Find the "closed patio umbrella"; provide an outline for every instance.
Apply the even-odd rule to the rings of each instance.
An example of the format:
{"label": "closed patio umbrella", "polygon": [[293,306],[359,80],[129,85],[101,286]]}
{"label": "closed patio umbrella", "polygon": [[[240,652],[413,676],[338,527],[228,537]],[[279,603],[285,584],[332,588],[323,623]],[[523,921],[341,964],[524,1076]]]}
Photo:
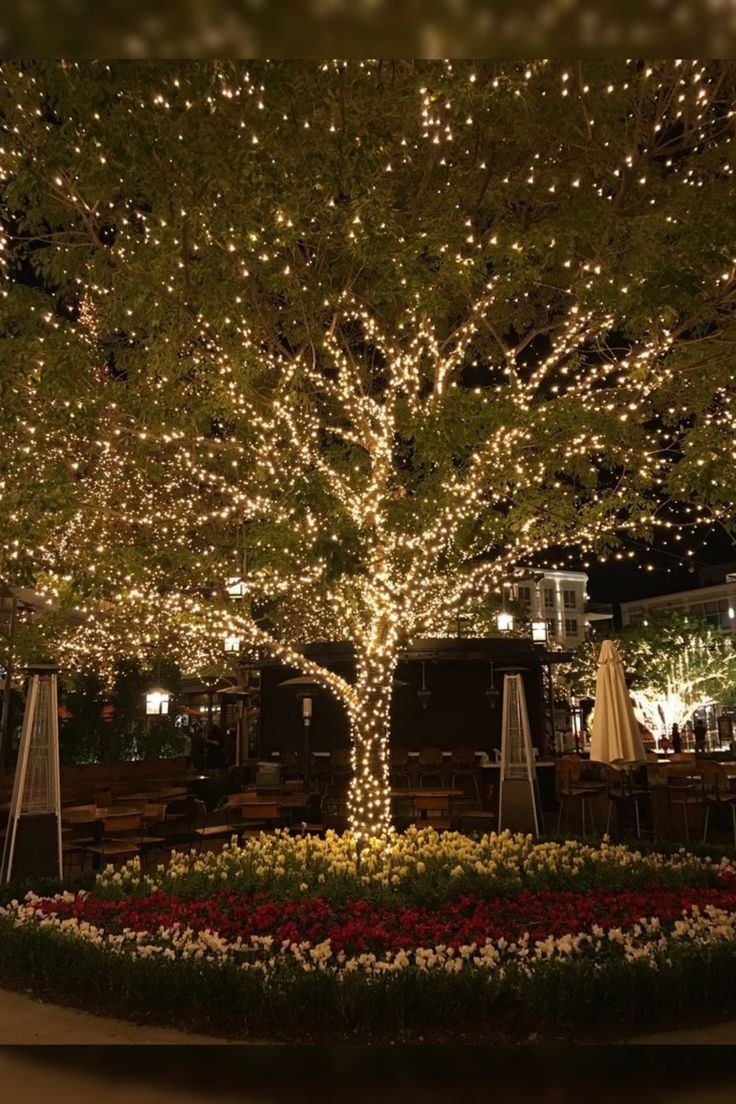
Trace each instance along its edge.
{"label": "closed patio umbrella", "polygon": [[590,751],[590,759],[621,768],[645,761],[646,757],[633,707],[625,681],[624,670],[617,648],[611,640],[604,640],[599,656],[596,689],[594,718]]}

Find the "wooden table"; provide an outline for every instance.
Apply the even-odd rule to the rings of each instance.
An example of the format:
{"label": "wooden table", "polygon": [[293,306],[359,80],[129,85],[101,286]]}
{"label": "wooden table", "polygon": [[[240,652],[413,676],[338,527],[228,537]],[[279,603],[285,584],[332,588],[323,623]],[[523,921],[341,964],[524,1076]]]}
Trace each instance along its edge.
{"label": "wooden table", "polygon": [[187,796],[187,791],[186,787],[172,787],[135,793],[128,793],[120,795],[123,801],[130,801],[152,803],[159,803],[176,798],[183,798]]}
{"label": "wooden table", "polygon": [[392,788],[390,794],[391,798],[401,799],[399,798],[412,799],[418,797],[445,797],[449,798],[465,796],[463,789],[453,788],[407,787],[405,788]]}
{"label": "wooden table", "polygon": [[70,810],[66,812],[62,809],[62,824],[73,825],[94,824],[103,820],[108,817],[141,813],[141,807],[115,806],[113,807],[99,807],[94,810],[75,812]]}
{"label": "wooden table", "polygon": [[290,794],[289,793],[273,798],[280,807],[293,809],[306,807],[309,802],[310,795],[303,793],[298,793]]}

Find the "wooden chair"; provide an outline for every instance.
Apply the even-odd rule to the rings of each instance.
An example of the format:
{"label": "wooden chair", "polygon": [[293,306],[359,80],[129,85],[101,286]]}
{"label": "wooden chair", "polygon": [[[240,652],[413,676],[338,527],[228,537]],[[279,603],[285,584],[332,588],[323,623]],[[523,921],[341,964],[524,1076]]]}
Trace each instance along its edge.
{"label": "wooden chair", "polygon": [[420,748],[418,759],[419,786],[422,787],[427,778],[437,778],[441,787],[445,784],[445,779],[443,766],[444,762],[442,750],[439,748],[430,747]]}
{"label": "wooden chair", "polygon": [[198,799],[194,799],[194,818],[193,837],[200,850],[204,842],[208,840],[229,838],[234,833],[232,824],[223,822],[222,810],[210,815],[207,811],[205,803]]}
{"label": "wooden chair", "polygon": [[222,808],[226,809],[237,808],[242,806],[259,800],[259,791],[255,789],[249,789],[226,795]]}
{"label": "wooden chair", "polygon": [[303,755],[294,750],[284,750],[279,752],[279,760],[282,770],[282,777],[285,779],[303,778]]}
{"label": "wooden chair", "polygon": [[102,859],[115,860],[116,858],[129,857],[140,854],[141,850],[142,824],[142,813],[127,813],[125,814],[111,814],[103,818],[100,824],[100,839],[85,849],[93,855],[95,863],[99,864]]}
{"label": "wooden chair", "polygon": [[62,842],[62,860],[65,865],[68,859],[69,874],[73,866],[73,860],[76,856],[79,861],[79,874],[83,873],[85,865],[85,860],[89,847],[96,843],[95,837],[88,831],[90,825],[70,826],[62,828],[63,835]]}
{"label": "wooden chair", "polygon": [[649,787],[636,784],[632,771],[616,769],[607,765],[606,770],[608,809],[606,828],[606,834],[610,835],[612,819],[615,812],[617,831],[620,831],[624,812],[630,809],[633,813],[636,838],[641,840],[641,807],[649,801]]}
{"label": "wooden chair", "polygon": [[194,833],[198,814],[197,805],[197,799],[190,795],[168,801],[165,823],[165,830],[168,841],[182,844],[195,842]]}
{"label": "wooden chair", "polygon": [[720,764],[714,763],[707,767],[703,764],[702,782],[705,807],[705,816],[703,838],[703,843],[707,843],[711,809],[718,813],[718,809],[730,809],[731,816],[734,847],[736,847],[736,792],[731,791],[729,776]]}
{"label": "wooden chair", "polygon": [[278,801],[265,801],[260,799],[254,802],[248,802],[240,805],[242,819],[239,826],[241,836],[251,835],[259,831],[273,829],[282,820],[282,812]]}
{"label": "wooden chair", "polygon": [[491,831],[497,826],[498,820],[498,813],[496,809],[482,809],[470,810],[460,813],[459,821],[461,830],[465,831],[469,829],[481,830],[486,833]]}
{"label": "wooden chair", "polygon": [[[223,815],[223,819],[235,829],[239,829],[243,822],[243,806],[261,802],[263,799],[255,789],[228,794],[223,802],[218,811]],[[269,793],[267,797],[272,798],[274,793]]]}
{"label": "wooden chair", "polygon": [[668,825],[673,829],[675,817],[682,820],[685,841],[689,846],[689,822],[688,811],[694,809],[705,810],[705,802],[700,772],[701,768],[696,768],[694,758],[690,756],[687,761],[678,758],[678,762],[668,767],[667,780],[664,790],[667,801]]}
{"label": "wooden chair", "polygon": [[330,778],[331,784],[344,783],[348,781],[352,775],[352,762],[350,749],[346,748],[336,748],[331,751],[330,758]]}
{"label": "wooden chair", "polygon": [[425,796],[416,796],[413,801],[414,813],[414,822],[417,826],[434,828],[438,830],[450,830],[450,797],[427,795]]}
{"label": "wooden chair", "polygon": [[479,809],[482,805],[478,773],[478,768],[475,751],[471,746],[452,749],[450,761],[452,771],[451,778],[451,788],[456,788],[458,780],[468,780],[472,782]]}
{"label": "wooden chair", "polygon": [[343,831],[347,824],[347,805],[344,788],[338,785],[329,785],[322,797],[320,809],[322,819],[326,826],[337,831]]}
{"label": "wooden chair", "polygon": [[[310,758],[310,787],[313,791],[322,792],[327,786],[331,784],[332,776],[332,760],[331,753],[316,754],[313,752]],[[303,772],[300,772],[302,780],[303,782]]]}
{"label": "wooden chair", "polygon": [[407,787],[411,787],[410,758],[408,749],[399,747],[391,747],[389,753],[390,775],[392,785],[397,785],[400,779],[403,779]]}
{"label": "wooden chair", "polygon": [[585,762],[577,757],[556,759],[555,766],[557,796],[559,807],[557,833],[561,834],[563,813],[565,810],[565,824],[569,822],[569,810],[572,805],[580,810],[582,836],[586,836],[586,805],[591,828],[595,833],[595,823],[591,799],[606,791],[606,784],[592,785],[579,782],[585,767]]}

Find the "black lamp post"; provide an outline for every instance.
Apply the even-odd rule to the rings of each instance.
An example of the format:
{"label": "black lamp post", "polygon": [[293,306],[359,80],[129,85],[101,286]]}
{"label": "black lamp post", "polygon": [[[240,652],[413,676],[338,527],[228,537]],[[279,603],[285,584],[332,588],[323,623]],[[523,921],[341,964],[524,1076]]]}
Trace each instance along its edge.
{"label": "black lamp post", "polygon": [[207,722],[204,742],[203,761],[204,768],[206,769],[208,756],[208,746],[211,741],[212,734],[213,720],[214,695],[215,687],[220,679],[218,674],[210,673],[206,673],[200,677],[207,691]]}
{"label": "black lamp post", "polygon": [[319,690],[319,684],[307,676],[298,676],[279,683],[279,688],[294,691],[300,708],[303,730],[303,765],[305,793],[309,794],[311,755],[311,724],[314,694]]}
{"label": "black lamp post", "polygon": [[[552,669],[552,664],[548,662],[546,666],[549,711],[550,719],[550,734],[553,752],[555,747],[555,720],[554,697],[554,685]],[[546,619],[540,618],[531,621],[531,632],[532,642],[541,649],[546,649],[548,642],[548,625]]]}

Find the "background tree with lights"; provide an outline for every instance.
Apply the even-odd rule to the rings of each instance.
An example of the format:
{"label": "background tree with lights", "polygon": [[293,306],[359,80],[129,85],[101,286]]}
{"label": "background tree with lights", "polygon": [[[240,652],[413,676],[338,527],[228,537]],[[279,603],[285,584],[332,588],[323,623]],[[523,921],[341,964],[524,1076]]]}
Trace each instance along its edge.
{"label": "background tree with lights", "polygon": [[[40,63],[3,66],[0,97],[4,265],[0,486],[2,572],[89,611],[83,626],[57,640],[66,661],[111,670],[116,657],[171,655],[187,670],[214,662],[228,632],[311,675],[345,704],[353,736],[352,826],[378,832],[390,824],[387,753],[392,675],[400,648],[416,636],[444,634],[460,612],[482,626],[489,604],[512,568],[542,564],[546,549],[611,547],[625,533],[642,536],[733,516],[733,383],[736,211],[732,201],[734,63],[277,62],[176,64]],[[352,640],[357,665],[352,680],[316,665],[300,654],[305,641]],[[242,576],[242,600],[229,601],[226,582]]]}
{"label": "background tree with lights", "polygon": [[[655,736],[670,735],[673,723],[682,726],[692,720],[695,711],[713,703],[729,705],[736,694],[736,650],[733,640],[706,622],[680,613],[650,613],[645,624],[626,627],[614,636],[628,677],[631,695],[637,716]],[[580,647],[566,671],[566,679],[576,694],[593,698],[595,694],[599,642],[590,641]]]}

